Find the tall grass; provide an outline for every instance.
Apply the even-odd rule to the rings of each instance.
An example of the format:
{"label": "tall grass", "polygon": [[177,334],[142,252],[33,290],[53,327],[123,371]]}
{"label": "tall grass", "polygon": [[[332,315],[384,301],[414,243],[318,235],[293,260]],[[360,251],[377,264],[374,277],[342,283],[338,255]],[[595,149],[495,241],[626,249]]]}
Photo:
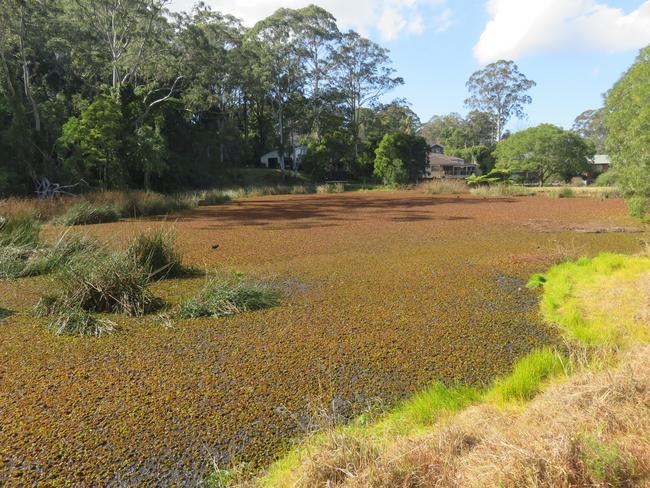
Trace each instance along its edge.
{"label": "tall grass", "polygon": [[20,215],[18,216],[6,217],[0,216],[0,246],[31,247],[35,247],[39,244],[40,226],[38,221],[33,217],[29,215]]}
{"label": "tall grass", "polygon": [[469,193],[470,189],[465,180],[443,178],[430,180],[424,183],[421,186],[426,194],[433,195],[456,194],[462,194]]}
{"label": "tall grass", "polygon": [[532,196],[537,193],[533,190],[526,187],[513,185],[501,184],[492,185],[480,186],[470,189],[471,194],[479,196],[488,197],[511,196]]}
{"label": "tall grass", "polygon": [[114,204],[109,203],[95,204],[88,202],[81,202],[69,207],[64,214],[57,218],[55,222],[59,225],[67,226],[88,225],[114,222],[118,221],[120,217],[120,213]]}

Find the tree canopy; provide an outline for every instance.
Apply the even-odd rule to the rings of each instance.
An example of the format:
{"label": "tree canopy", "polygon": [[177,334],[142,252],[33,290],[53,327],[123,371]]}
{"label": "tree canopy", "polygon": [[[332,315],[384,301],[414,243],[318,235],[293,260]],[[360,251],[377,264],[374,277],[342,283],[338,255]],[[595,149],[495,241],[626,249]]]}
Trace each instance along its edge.
{"label": "tree canopy", "polygon": [[374,170],[375,175],[381,178],[384,183],[389,185],[402,184],[417,181],[426,167],[429,146],[422,137],[405,133],[391,133],[384,136],[377,149]]}
{"label": "tree canopy", "polygon": [[353,172],[371,173],[377,143],[389,130],[417,131],[420,122],[406,103],[380,105],[380,98],[403,82],[391,66],[389,51],[353,31],[341,33],[332,14],[317,6],[279,10],[249,29],[239,19],[213,10],[200,1],[190,12],[172,13],[166,10],[169,0],[41,0],[33,2],[5,0],[0,35],[0,194],[32,192],[35,178],[46,177],[52,181],[71,184],[82,179],[95,188],[125,187],[170,190],[216,184],[227,169],[255,164],[263,153],[278,149],[282,168],[285,155],[298,145],[310,145],[326,152],[316,173],[324,174],[327,167],[342,167]]}
{"label": "tree canopy", "polygon": [[491,114],[495,125],[495,141],[501,140],[507,122],[514,116],[521,118],[525,117],[524,106],[531,103],[532,99],[526,92],[536,85],[534,81],[527,79],[525,75],[519,71],[518,67],[513,61],[499,60],[472,74],[466,84],[470,95],[465,101],[466,105],[472,109]]}
{"label": "tree canopy", "polygon": [[618,184],[623,193],[632,202],[632,211],[640,217],[645,213],[650,192],[650,46],[641,51],[635,62],[607,94],[605,106],[605,125],[608,131],[606,142],[606,149],[612,161]]}
{"label": "tree canopy", "polygon": [[592,143],[584,139],[578,134],[550,124],[541,125],[518,132],[499,142],[494,153],[497,161],[496,168],[519,173],[524,173],[534,176],[540,185],[544,185],[551,177],[567,179],[589,169],[589,159],[593,157],[595,151]]}

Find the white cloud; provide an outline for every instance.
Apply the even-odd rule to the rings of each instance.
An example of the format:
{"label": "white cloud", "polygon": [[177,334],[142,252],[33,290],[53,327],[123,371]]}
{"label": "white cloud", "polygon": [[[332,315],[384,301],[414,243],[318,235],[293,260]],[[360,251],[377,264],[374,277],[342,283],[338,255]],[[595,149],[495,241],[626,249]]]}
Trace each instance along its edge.
{"label": "white cloud", "polygon": [[579,50],[598,50],[613,52],[640,48],[650,43],[650,0],[646,0],[634,11],[626,13],[621,9],[612,7],[594,0],[488,0],[486,6],[490,19],[473,51],[478,61],[484,64],[500,59],[517,59],[529,53],[561,48]]}
{"label": "white cloud", "polygon": [[[452,11],[444,6],[446,0],[321,0],[316,3],[328,10],[336,17],[341,28],[353,28],[366,35],[374,28],[378,31],[383,40],[393,40],[405,34],[420,34],[426,30],[428,18],[439,33],[449,28]],[[213,9],[234,15],[242,19],[246,25],[252,26],[257,21],[271,14],[280,7],[299,8],[312,4],[315,0],[205,0]],[[184,10],[189,11],[197,0],[171,0],[170,8],[177,11]]]}
{"label": "white cloud", "polygon": [[437,25],[436,29],[436,33],[443,33],[449,29],[453,22],[452,17],[453,13],[450,8],[445,8],[439,15],[435,17],[436,25]]}

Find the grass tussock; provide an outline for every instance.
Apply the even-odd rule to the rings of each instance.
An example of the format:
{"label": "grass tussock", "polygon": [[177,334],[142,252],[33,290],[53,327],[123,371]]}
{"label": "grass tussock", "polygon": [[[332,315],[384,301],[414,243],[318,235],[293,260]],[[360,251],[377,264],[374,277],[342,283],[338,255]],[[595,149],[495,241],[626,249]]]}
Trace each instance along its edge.
{"label": "grass tussock", "polygon": [[280,294],[277,289],[265,283],[249,281],[237,276],[230,279],[212,279],[192,298],[181,305],[179,312],[180,318],[193,319],[204,317],[222,317],[250,311],[273,307],[279,304]]}
{"label": "grass tussock", "polygon": [[422,184],[421,186],[426,194],[431,195],[465,194],[470,193],[470,189],[465,180],[441,178],[442,179],[434,179]]}
{"label": "grass tussock", "polygon": [[39,242],[40,228],[40,223],[34,218],[28,215],[18,215],[20,216],[6,217],[0,216],[0,246],[29,247],[33,248],[37,246]]}
{"label": "grass tussock", "polygon": [[87,336],[98,337],[115,333],[118,329],[117,324],[109,319],[97,317],[80,308],[72,307],[53,316],[47,325],[54,331],[56,335],[75,336]]}
{"label": "grass tussock", "polygon": [[129,242],[127,253],[129,257],[145,270],[149,274],[152,279],[160,279],[168,277],[177,277],[185,274],[187,270],[182,266],[182,255],[178,250],[176,244],[176,233],[172,230],[168,230],[160,229],[139,234]]}
{"label": "grass tussock", "polygon": [[109,203],[95,204],[87,202],[81,202],[69,207],[65,213],[55,220],[58,225],[68,226],[87,225],[115,222],[119,220],[120,214],[118,210],[114,205]]}
{"label": "grass tussock", "polygon": [[56,287],[60,290],[57,295],[43,297],[40,304],[40,313],[51,315],[78,308],[91,312],[123,314],[133,316],[141,316],[160,307],[160,302],[152,296],[148,288],[150,277],[148,272],[126,252],[108,252],[102,250],[79,256],[56,274]]}

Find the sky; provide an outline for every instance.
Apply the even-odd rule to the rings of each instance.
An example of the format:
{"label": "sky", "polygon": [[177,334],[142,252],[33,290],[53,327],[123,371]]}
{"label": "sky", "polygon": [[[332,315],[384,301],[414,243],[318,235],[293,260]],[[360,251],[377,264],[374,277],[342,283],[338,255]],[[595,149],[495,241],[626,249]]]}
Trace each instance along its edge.
{"label": "sky", "polygon": [[[433,116],[457,112],[465,115],[466,81],[473,72],[498,59],[513,59],[523,73],[538,84],[530,92],[534,102],[526,108],[527,119],[511,121],[509,128],[515,131],[547,122],[570,128],[575,117],[585,110],[602,106],[602,96],[634,61],[639,49],[650,44],[650,0],[203,0],[214,9],[240,17],[248,27],[281,7],[299,8],[315,2],[336,16],[340,29],[354,29],[390,50],[394,68],[406,83],[385,97],[385,102],[398,97],[407,99],[424,123]],[[171,0],[171,10],[191,10],[195,0]]]}

